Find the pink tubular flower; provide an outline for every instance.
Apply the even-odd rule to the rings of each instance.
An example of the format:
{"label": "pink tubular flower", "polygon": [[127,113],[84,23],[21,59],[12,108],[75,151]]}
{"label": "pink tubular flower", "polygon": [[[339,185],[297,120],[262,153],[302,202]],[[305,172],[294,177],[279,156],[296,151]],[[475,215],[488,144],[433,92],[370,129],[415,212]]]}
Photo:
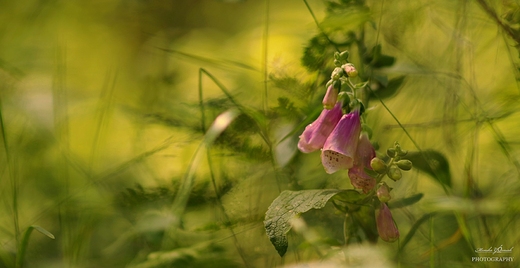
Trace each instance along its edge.
{"label": "pink tubular flower", "polygon": [[359,137],[358,143],[357,147],[353,166],[348,172],[351,183],[355,188],[362,189],[364,193],[367,193],[374,188],[376,184],[376,180],[365,172],[364,168],[373,169],[370,165],[371,160],[376,156],[375,151],[366,133],[362,133]]}
{"label": "pink tubular flower", "polygon": [[324,109],[321,113],[319,117],[312,123],[307,126],[303,132],[298,143],[298,149],[304,153],[309,153],[317,150],[322,148],[329,135],[333,130],[342,117],[341,103],[337,103],[332,110]]}
{"label": "pink tubular flower", "polygon": [[327,109],[332,109],[337,102],[339,92],[337,91],[339,90],[334,87],[334,83],[332,83],[328,88],[322,102],[324,108]]}
{"label": "pink tubular flower", "polygon": [[381,202],[387,202],[391,199],[390,190],[390,189],[387,184],[383,182],[383,183],[379,185],[379,187],[376,192],[376,194],[378,198]]}
{"label": "pink tubular flower", "polygon": [[358,146],[357,145],[356,155],[354,163],[355,166],[361,166],[368,169],[372,170],[372,168],[370,164],[371,161],[376,155],[374,148],[370,142],[367,133],[363,132],[359,137]]}
{"label": "pink tubular flower", "polygon": [[362,189],[365,194],[369,192],[374,188],[376,184],[376,180],[365,172],[363,167],[357,166],[353,166],[348,172],[349,178],[353,186],[358,189]]}
{"label": "pink tubular flower", "polygon": [[396,241],[399,237],[399,232],[394,222],[390,211],[386,203],[381,203],[381,207],[376,213],[376,220],[377,228],[379,235],[381,239],[387,242],[392,242]]}
{"label": "pink tubular flower", "polygon": [[331,174],[341,169],[347,169],[352,168],[357,147],[358,139],[361,129],[359,112],[357,110],[343,116],[325,142],[321,155],[322,163],[327,173]]}

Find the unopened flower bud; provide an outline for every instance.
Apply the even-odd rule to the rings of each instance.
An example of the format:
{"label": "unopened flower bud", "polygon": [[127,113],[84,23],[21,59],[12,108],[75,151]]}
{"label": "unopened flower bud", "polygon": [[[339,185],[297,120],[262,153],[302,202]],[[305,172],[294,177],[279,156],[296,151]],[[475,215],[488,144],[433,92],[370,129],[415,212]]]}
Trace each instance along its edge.
{"label": "unopened flower bud", "polygon": [[349,77],[356,77],[358,73],[354,65],[350,63],[346,63],[348,64],[344,64],[342,67],[344,71],[347,75]]}
{"label": "unopened flower bud", "polygon": [[334,54],[334,58],[335,60],[339,60],[340,58],[340,53],[339,52],[335,52]]}
{"label": "unopened flower bud", "polygon": [[388,202],[391,198],[390,193],[390,189],[387,184],[383,182],[384,183],[380,184],[379,188],[378,188],[376,193],[379,200],[384,203]]}
{"label": "unopened flower bud", "polygon": [[400,160],[396,162],[396,164],[400,169],[405,170],[406,170],[406,171],[411,169],[412,167],[412,162],[409,160]]}
{"label": "unopened flower bud", "polygon": [[401,171],[396,165],[391,165],[388,170],[387,172],[387,176],[391,179],[395,181],[400,180],[402,176]]}
{"label": "unopened flower bud", "polygon": [[339,82],[340,83],[339,81],[335,81],[335,82],[328,86],[327,90],[322,102],[325,109],[329,110],[331,109],[336,105],[338,97],[338,90],[335,84]]}
{"label": "unopened flower bud", "polygon": [[335,80],[339,80],[339,79],[343,74],[343,69],[339,67],[336,67],[332,73],[331,76],[332,80],[337,81]]}
{"label": "unopened flower bud", "polygon": [[372,168],[372,169],[378,173],[382,174],[386,173],[387,169],[387,165],[386,164],[382,159],[376,157],[371,160],[370,165]]}
{"label": "unopened flower bud", "polygon": [[395,141],[394,143],[394,147],[398,152],[401,151],[401,147],[399,143],[400,142]]}
{"label": "unopened flower bud", "polygon": [[393,220],[392,215],[388,207],[385,203],[381,203],[381,207],[376,213],[376,221],[377,229],[378,233],[382,240],[388,242],[392,242],[396,241],[399,237],[399,232]]}
{"label": "unopened flower bud", "polygon": [[345,61],[347,61],[349,56],[349,52],[348,51],[344,51],[339,54],[339,59]]}
{"label": "unopened flower bud", "polygon": [[399,150],[401,151],[397,154],[400,156],[405,156],[408,152],[408,150]]}
{"label": "unopened flower bud", "polygon": [[394,148],[390,148],[388,149],[387,150],[387,155],[392,158],[395,157],[395,150]]}

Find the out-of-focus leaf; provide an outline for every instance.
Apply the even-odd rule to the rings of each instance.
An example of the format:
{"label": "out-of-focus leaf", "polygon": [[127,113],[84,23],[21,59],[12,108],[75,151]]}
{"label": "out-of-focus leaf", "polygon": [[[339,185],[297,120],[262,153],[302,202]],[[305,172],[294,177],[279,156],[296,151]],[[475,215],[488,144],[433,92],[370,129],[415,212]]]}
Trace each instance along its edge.
{"label": "out-of-focus leaf", "polygon": [[360,206],[359,210],[350,214],[353,216],[353,217],[365,234],[367,239],[371,242],[376,242],[379,236],[377,230],[375,218],[375,210],[373,206],[363,205],[365,206]]}
{"label": "out-of-focus leaf", "polygon": [[392,66],[395,62],[395,57],[389,56],[382,53],[382,48],[380,44],[374,46],[371,53],[365,55],[364,60],[366,64],[370,65],[375,68],[380,68]]}
{"label": "out-of-focus leaf", "polygon": [[507,211],[505,210],[512,208],[509,200],[505,199],[488,198],[480,199],[469,199],[460,197],[452,196],[446,197],[440,197],[432,199],[425,201],[423,206],[426,210],[434,212],[459,212],[469,214],[492,215],[501,215]]}
{"label": "out-of-focus leaf", "polygon": [[359,209],[359,205],[358,205],[366,196],[362,194],[355,190],[346,190],[341,192],[334,196],[333,201],[334,206],[339,210],[345,213],[351,212],[355,211]]}
{"label": "out-of-focus leaf", "polygon": [[55,239],[54,235],[42,227],[37,225],[33,225],[28,227],[24,233],[23,238],[16,256],[16,267],[23,267],[23,264],[25,256],[26,251],[28,247],[29,238],[30,238],[32,231],[32,230],[36,230],[41,233],[52,239]]}
{"label": "out-of-focus leaf", "polygon": [[372,64],[373,67],[376,68],[380,68],[392,66],[395,62],[395,57],[390,56],[386,55],[380,55]]}
{"label": "out-of-focus leaf", "polygon": [[386,86],[384,86],[383,81],[380,81],[380,85],[381,87],[377,89],[372,91],[371,97],[374,98],[385,99],[394,96],[403,83],[405,79],[405,76],[398,76],[388,81]]}
{"label": "out-of-focus leaf", "polygon": [[149,268],[172,267],[184,268],[191,267],[239,267],[234,261],[230,260],[223,256],[224,248],[213,243],[200,243],[191,247],[185,248],[180,248],[169,251],[158,251],[150,253],[145,261],[138,264],[127,266],[133,268]]}
{"label": "out-of-focus leaf", "polygon": [[392,201],[388,203],[388,207],[392,209],[396,208],[400,208],[415,204],[416,203],[421,200],[424,195],[423,193],[418,193],[411,196],[393,201]]}
{"label": "out-of-focus leaf", "polygon": [[42,227],[37,225],[32,225],[31,227],[38,231],[39,232],[43,234],[52,239],[55,239],[55,236],[51,233]]}
{"label": "out-of-focus leaf", "polygon": [[326,57],[327,46],[330,45],[328,39],[323,35],[318,35],[311,39],[308,45],[304,48],[304,53],[301,59],[302,65],[306,67],[310,71],[315,71],[321,69],[325,65],[325,61],[329,58]]}
{"label": "out-of-focus leaf", "polygon": [[382,86],[386,88],[387,87],[389,82],[388,77],[387,75],[382,75],[374,74],[373,77],[373,79],[379,82]]}
{"label": "out-of-focus leaf", "polygon": [[326,189],[324,190],[287,191],[283,191],[271,204],[266,213],[264,224],[268,237],[278,252],[281,257],[286,253],[288,246],[287,233],[291,228],[290,220],[296,215],[306,212],[312,209],[322,209],[331,198],[342,190],[330,189]]}
{"label": "out-of-focus leaf", "polygon": [[421,152],[416,151],[414,152],[410,152],[402,158],[412,161],[413,167],[425,172],[431,176],[434,180],[442,185],[450,188],[452,187],[451,180],[450,169],[448,160],[439,152],[432,150],[425,150]]}
{"label": "out-of-focus leaf", "polygon": [[432,217],[435,213],[428,213],[424,215],[421,218],[415,222],[405,237],[400,244],[399,251],[402,251],[403,249],[413,237],[415,233],[421,225]]}
{"label": "out-of-focus leaf", "polygon": [[358,29],[360,25],[370,20],[370,9],[359,6],[350,6],[350,7],[335,11],[330,13],[320,24],[324,29],[329,30],[340,30],[344,32],[350,31],[354,31]]}
{"label": "out-of-focus leaf", "polygon": [[201,159],[204,154],[204,149],[211,147],[220,134],[235,120],[240,113],[237,109],[231,109],[216,117],[211,126],[207,131],[202,142],[197,149],[192,159],[188,168],[188,171],[183,179],[179,189],[171,206],[171,210],[177,219],[175,224],[172,224],[172,231],[178,225],[180,224],[180,219],[185,210],[189,197],[194,185],[195,179],[194,174],[200,163]]}

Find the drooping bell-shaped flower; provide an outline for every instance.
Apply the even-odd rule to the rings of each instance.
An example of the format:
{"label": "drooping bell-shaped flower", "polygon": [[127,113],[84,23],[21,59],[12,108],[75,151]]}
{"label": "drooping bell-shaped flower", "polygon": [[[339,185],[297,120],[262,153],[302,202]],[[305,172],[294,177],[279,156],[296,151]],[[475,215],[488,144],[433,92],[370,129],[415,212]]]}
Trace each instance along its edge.
{"label": "drooping bell-shaped flower", "polygon": [[342,117],[341,103],[337,103],[334,108],[330,110],[324,109],[321,113],[319,117],[312,123],[307,126],[303,132],[298,143],[298,149],[304,153],[309,153],[317,150],[322,148],[324,144],[328,137]]}
{"label": "drooping bell-shaped flower", "polygon": [[378,232],[381,239],[387,242],[392,242],[396,241],[399,237],[399,232],[392,217],[390,210],[386,204],[382,202],[380,209],[376,211],[376,223]]}
{"label": "drooping bell-shaped flower", "polygon": [[331,83],[327,89],[327,90],[322,102],[324,108],[327,109],[332,109],[335,105],[337,102],[339,91],[335,85],[334,84],[336,83]]}
{"label": "drooping bell-shaped flower", "polygon": [[358,73],[354,65],[350,63],[348,63],[341,66],[348,77],[352,77],[352,78],[357,76],[358,74]]}
{"label": "drooping bell-shaped flower", "polygon": [[362,189],[364,193],[367,193],[374,188],[376,184],[376,180],[365,172],[364,168],[371,169],[373,168],[370,165],[371,160],[376,156],[375,151],[366,133],[362,133],[359,137],[358,144],[356,150],[353,167],[348,172],[350,181],[353,186],[358,189]]}
{"label": "drooping bell-shaped flower", "polygon": [[365,172],[363,167],[357,166],[353,166],[348,172],[349,178],[353,186],[358,189],[362,189],[365,194],[369,192],[374,188],[376,184],[376,180]]}
{"label": "drooping bell-shaped flower", "polygon": [[325,142],[321,155],[322,163],[327,173],[331,174],[341,169],[349,169],[353,167],[359,136],[361,129],[359,111],[357,110],[345,115],[344,114]]}
{"label": "drooping bell-shaped flower", "polygon": [[363,132],[359,137],[358,145],[356,151],[356,156],[354,161],[354,165],[357,166],[361,166],[372,170],[372,168],[370,164],[372,159],[377,156],[376,155],[375,150],[373,146],[370,141],[367,133]]}
{"label": "drooping bell-shaped flower", "polygon": [[391,198],[390,191],[390,187],[384,182],[382,182],[379,186],[376,192],[376,194],[380,202],[384,202],[384,203],[388,202]]}

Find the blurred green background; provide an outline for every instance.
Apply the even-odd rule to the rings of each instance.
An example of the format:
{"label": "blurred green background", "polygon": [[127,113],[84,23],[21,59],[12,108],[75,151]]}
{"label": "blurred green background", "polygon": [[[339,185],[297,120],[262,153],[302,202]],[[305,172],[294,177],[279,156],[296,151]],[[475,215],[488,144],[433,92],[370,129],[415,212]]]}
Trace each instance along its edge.
{"label": "blurred green background", "polygon": [[[23,267],[302,267],[306,262],[312,267],[337,267],[336,260],[345,258],[358,267],[470,267],[477,266],[517,267],[519,263],[472,263],[476,248],[516,247],[509,256],[520,258],[520,211],[519,114],[519,75],[518,34],[520,15],[519,1],[339,1],[322,1],[112,0],[94,1],[32,0],[0,1],[0,93],[2,138],[0,174],[0,267],[15,267],[26,230],[31,226],[40,226],[54,235],[55,240],[33,231],[27,246]],[[402,80],[393,96],[371,97],[366,117],[382,153],[397,140],[409,151],[432,150],[441,156],[430,160],[452,183],[444,188],[437,177],[417,168],[405,173],[401,180],[390,185],[396,199],[423,192],[424,198],[412,206],[392,211],[403,238],[412,231],[408,244],[401,249],[400,243],[352,246],[339,254],[342,242],[342,216],[330,206],[304,217],[310,230],[289,233],[289,252],[281,259],[265,234],[263,220],[267,208],[282,190],[352,188],[344,171],[329,176],[322,169],[318,152],[306,155],[296,151],[297,136],[318,114],[333,60],[334,47],[322,39],[321,30],[352,54],[350,61],[360,68],[361,79],[370,79],[373,89],[397,78]],[[233,107],[242,111],[207,152],[197,150],[215,117]],[[395,58],[391,65],[381,66],[369,61],[357,42],[348,45],[348,32],[363,33],[363,43],[369,52],[379,44],[384,54]],[[181,184],[191,178],[194,184],[178,219],[173,201],[182,194]],[[328,64],[313,69],[302,65],[312,48]],[[309,241],[303,232],[316,233],[319,241]],[[308,40],[320,35],[319,45]],[[200,162],[191,161],[199,152]]]}

